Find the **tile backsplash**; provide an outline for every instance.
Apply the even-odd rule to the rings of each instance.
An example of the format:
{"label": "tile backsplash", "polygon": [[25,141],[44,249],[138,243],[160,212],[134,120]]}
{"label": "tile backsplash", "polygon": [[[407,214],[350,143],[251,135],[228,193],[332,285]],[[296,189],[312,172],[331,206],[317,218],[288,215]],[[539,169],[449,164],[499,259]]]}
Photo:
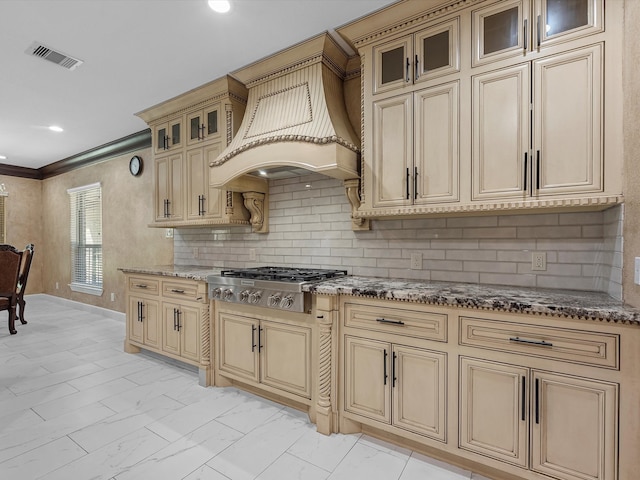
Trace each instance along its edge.
{"label": "tile backsplash", "polygon": [[[618,299],[622,299],[622,205],[600,212],[555,213],[410,219],[372,220],[371,231],[351,231],[350,206],[341,181],[316,174],[270,181],[270,233],[254,235],[248,227],[177,229],[174,238],[174,262],[179,265],[198,265],[231,268],[266,265],[341,268],[355,275],[539,287],[602,291]],[[532,271],[532,252],[546,252],[546,271]],[[410,269],[411,253],[422,253],[422,270]]]}

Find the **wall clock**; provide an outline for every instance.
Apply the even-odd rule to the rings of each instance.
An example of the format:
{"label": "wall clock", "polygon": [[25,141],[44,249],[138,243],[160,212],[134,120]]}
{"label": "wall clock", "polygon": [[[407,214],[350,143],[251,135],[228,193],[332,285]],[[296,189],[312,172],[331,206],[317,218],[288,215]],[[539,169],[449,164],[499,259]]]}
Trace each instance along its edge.
{"label": "wall clock", "polygon": [[143,162],[142,158],[136,155],[132,157],[129,163],[129,169],[130,173],[134,176],[139,176],[142,172],[143,166]]}

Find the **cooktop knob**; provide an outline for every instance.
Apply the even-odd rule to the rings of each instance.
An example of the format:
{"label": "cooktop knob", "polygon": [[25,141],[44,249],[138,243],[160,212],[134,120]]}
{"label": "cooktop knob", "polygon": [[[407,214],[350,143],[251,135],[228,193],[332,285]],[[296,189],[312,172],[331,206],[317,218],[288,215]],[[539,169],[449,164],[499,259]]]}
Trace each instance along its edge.
{"label": "cooktop knob", "polygon": [[212,295],[214,299],[220,299],[222,295],[222,290],[220,287],[216,287],[218,288],[213,289]]}
{"label": "cooktop knob", "polygon": [[223,293],[223,299],[228,301],[233,299],[233,290],[229,289],[226,289]]}
{"label": "cooktop knob", "polygon": [[294,299],[292,295],[286,295],[282,300],[280,304],[280,307],[286,309],[290,309],[294,302]]}
{"label": "cooktop knob", "polygon": [[271,294],[268,298],[268,306],[273,307],[278,307],[280,303],[281,298],[281,294],[279,293],[273,293],[275,294]]}
{"label": "cooktop knob", "polygon": [[259,301],[262,295],[262,291],[255,291],[251,293],[250,292],[248,300],[250,304],[257,304]]}
{"label": "cooktop knob", "polygon": [[244,302],[248,302],[250,297],[250,292],[249,290],[245,290],[240,293],[240,301]]}

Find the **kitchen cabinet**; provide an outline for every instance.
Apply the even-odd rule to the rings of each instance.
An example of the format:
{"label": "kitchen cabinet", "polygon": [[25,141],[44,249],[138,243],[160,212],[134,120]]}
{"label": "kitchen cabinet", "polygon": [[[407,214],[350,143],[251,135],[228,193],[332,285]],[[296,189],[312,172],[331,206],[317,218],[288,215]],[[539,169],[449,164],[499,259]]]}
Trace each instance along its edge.
{"label": "kitchen cabinet", "polygon": [[[244,112],[247,93],[246,88],[236,80],[226,76],[136,114],[149,124],[154,133],[154,197],[155,209],[152,227],[182,227],[216,225],[249,225],[250,212],[245,208],[242,194],[223,188],[210,187],[210,164],[232,140]],[[186,132],[181,131],[186,124]]]}
{"label": "kitchen cabinet", "polygon": [[365,178],[365,188],[373,193],[373,208],[449,202],[458,201],[459,195],[459,83],[453,82],[425,88],[414,93],[378,100],[373,103],[373,148],[371,164],[372,175]]}
{"label": "kitchen cabinet", "polygon": [[561,42],[566,42],[603,31],[603,0],[575,0],[569,1],[547,0],[509,0],[489,4],[472,11],[473,51],[473,65],[477,66],[505,59],[525,56]]}
{"label": "kitchen cabinet", "polygon": [[207,298],[207,284],[203,281],[190,280],[158,275],[125,273],[127,302],[125,351],[136,354],[142,348],[198,367],[200,371],[199,378],[200,384],[204,386],[211,384],[209,306]]}
{"label": "kitchen cabinet", "polygon": [[611,383],[472,358],[460,357],[460,447],[471,451],[560,479],[573,480],[588,478],[603,480],[616,478],[616,454],[618,385]]}
{"label": "kitchen cabinet", "polygon": [[152,141],[154,154],[159,155],[166,153],[169,151],[177,151],[184,145],[182,133],[183,131],[183,116],[181,115],[154,125],[152,129]]}
{"label": "kitchen cabinet", "polygon": [[183,220],[184,216],[183,187],[183,171],[184,165],[182,152],[156,157],[154,161],[155,191],[155,221],[161,223],[171,223]]}
{"label": "kitchen cabinet", "polygon": [[311,399],[311,328],[304,326],[264,319],[259,319],[227,312],[219,312],[217,316],[217,333],[216,338],[217,368],[222,376],[269,388],[270,392],[284,392],[307,399]]}
{"label": "kitchen cabinet", "polygon": [[417,32],[379,45],[374,48],[374,95],[399,88],[409,87],[437,77],[458,71],[460,67],[459,36],[459,18],[455,17],[444,22],[432,25]]}
{"label": "kitchen cabinet", "polygon": [[188,137],[186,142],[188,147],[195,145],[220,137],[221,131],[219,124],[221,107],[221,103],[216,103],[203,109],[200,109],[187,114]]}
{"label": "kitchen cabinet", "polygon": [[354,417],[363,417],[417,433],[441,441],[445,441],[446,408],[445,403],[446,354],[384,342],[369,340],[357,337],[345,336],[345,411],[354,414]]}
{"label": "kitchen cabinet", "polygon": [[447,338],[447,315],[422,306],[398,307],[392,302],[358,299],[341,302],[342,328],[341,340],[342,406],[344,417],[352,421],[380,428],[397,435],[408,432],[422,439],[428,439],[443,443],[447,441],[447,353],[441,350]]}
{"label": "kitchen cabinet", "polygon": [[602,45],[588,47],[479,75],[473,77],[473,200],[509,198],[521,199],[603,192],[603,157],[602,134],[603,116]]}

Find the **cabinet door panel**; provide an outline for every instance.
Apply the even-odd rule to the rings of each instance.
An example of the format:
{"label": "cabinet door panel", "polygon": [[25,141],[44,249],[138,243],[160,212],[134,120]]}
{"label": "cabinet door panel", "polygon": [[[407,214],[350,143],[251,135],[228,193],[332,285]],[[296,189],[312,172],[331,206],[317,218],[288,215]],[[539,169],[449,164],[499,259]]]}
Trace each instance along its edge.
{"label": "cabinet door panel", "polygon": [[446,441],[446,354],[433,352],[402,346],[394,346],[393,351],[395,366],[392,370],[396,377],[394,391],[393,416],[393,425],[442,441]]}
{"label": "cabinet door panel", "polygon": [[363,416],[387,423],[391,423],[390,394],[390,343],[367,340],[355,337],[345,336],[345,410]]}
{"label": "cabinet door panel", "polygon": [[426,89],[415,94],[415,155],[414,159],[416,170],[418,176],[413,185],[418,189],[414,194],[415,204],[438,203],[459,200],[459,120],[459,104],[458,82],[451,83]]}
{"label": "cabinet door panel", "polygon": [[552,44],[600,32],[603,30],[603,0],[537,0],[536,17],[536,27],[533,31],[535,37],[542,47]]}
{"label": "cabinet door panel", "polygon": [[[373,103],[373,176],[374,186],[373,197],[374,207],[400,206],[410,204],[408,172],[413,167],[412,154],[412,148],[413,136],[411,96],[407,95]],[[414,172],[409,172],[411,178]]]}
{"label": "cabinet door panel", "polygon": [[529,28],[529,0],[504,0],[472,12],[473,62],[474,66],[511,57],[525,54],[525,39],[530,31],[525,35],[525,23]]}
{"label": "cabinet door panel", "polygon": [[311,330],[307,328],[265,321],[261,321],[261,337],[262,345],[260,357],[261,365],[261,382],[268,385],[309,398],[311,398]]}
{"label": "cabinet door panel", "polygon": [[226,190],[212,187],[209,186],[209,179],[210,163],[216,159],[220,153],[222,148],[222,144],[218,142],[204,147],[204,164],[202,174],[203,182],[205,182],[206,187],[204,191],[206,195],[203,202],[205,218],[217,218],[221,217],[225,214],[226,202]]}
{"label": "cabinet door panel", "polygon": [[404,37],[404,38],[390,42],[374,48],[374,65],[373,65],[375,81],[374,88],[374,93],[379,93],[393,89],[402,87],[411,81],[411,65],[407,66],[411,53],[411,37]]}
{"label": "cabinet door panel", "polygon": [[169,163],[170,175],[169,179],[170,183],[170,195],[171,193],[169,208],[170,219],[175,220],[182,220],[184,216],[183,207],[184,209],[183,192],[183,158],[182,153],[178,155],[171,155],[169,158]]}
{"label": "cabinet door panel", "polygon": [[159,349],[161,348],[161,338],[162,333],[159,312],[159,302],[145,299],[142,302],[142,312],[144,328],[144,344]]}
{"label": "cabinet door panel", "polygon": [[128,314],[127,318],[128,324],[128,333],[131,340],[142,343],[144,340],[144,323],[139,319],[141,303],[144,304],[144,299],[137,297],[129,297]]}
{"label": "cabinet door panel", "polygon": [[523,385],[526,387],[529,372],[526,368],[460,357],[460,448],[468,450],[522,467],[528,467],[528,434],[527,421],[528,402],[526,391],[523,396]]}
{"label": "cabinet door panel", "polygon": [[601,47],[598,45],[534,62],[535,134],[534,149],[540,152],[540,165],[535,167],[541,177],[536,181],[539,196],[562,193],[602,191],[602,84]]}
{"label": "cabinet door panel", "polygon": [[216,340],[218,361],[218,366],[220,370],[253,380],[257,383],[259,379],[258,356],[258,323],[252,319],[225,313],[220,313],[218,317],[219,334]]}
{"label": "cabinet door panel", "polygon": [[525,186],[527,173],[523,160],[529,146],[529,64],[523,64],[510,68],[504,69],[473,77],[473,200],[479,200],[511,197],[524,198],[527,193]]}
{"label": "cabinet door panel", "polygon": [[537,390],[538,401],[533,407],[539,411],[537,423],[533,418],[532,443],[532,469],[544,474],[569,480],[582,480],[586,479],[607,480],[616,478],[616,455],[617,385],[603,382],[560,375],[545,372],[533,371],[533,377]]}
{"label": "cabinet door panel", "polygon": [[200,309],[196,307],[184,306],[180,306],[180,324],[181,356],[195,361],[200,361],[200,331],[201,327],[200,320]]}
{"label": "cabinet door panel", "polygon": [[180,355],[180,333],[177,328],[177,312],[180,308],[178,304],[163,303],[163,318],[162,323],[163,327],[162,334],[162,350],[176,355]]}
{"label": "cabinet door panel", "polygon": [[459,20],[457,17],[449,21],[429,28],[416,34],[414,50],[418,65],[413,67],[416,74],[415,83],[423,81],[454,72],[459,71]]}
{"label": "cabinet door panel", "polygon": [[156,198],[155,201],[155,221],[166,221],[166,200],[168,200],[170,195],[169,188],[169,177],[170,173],[169,166],[169,156],[155,159],[154,177]]}
{"label": "cabinet door panel", "polygon": [[197,220],[202,218],[202,198],[205,194],[208,182],[208,178],[202,174],[209,169],[208,164],[206,165],[207,169],[205,171],[205,162],[202,148],[196,148],[187,151],[186,158],[187,180],[187,220]]}

